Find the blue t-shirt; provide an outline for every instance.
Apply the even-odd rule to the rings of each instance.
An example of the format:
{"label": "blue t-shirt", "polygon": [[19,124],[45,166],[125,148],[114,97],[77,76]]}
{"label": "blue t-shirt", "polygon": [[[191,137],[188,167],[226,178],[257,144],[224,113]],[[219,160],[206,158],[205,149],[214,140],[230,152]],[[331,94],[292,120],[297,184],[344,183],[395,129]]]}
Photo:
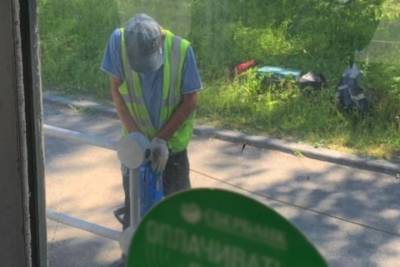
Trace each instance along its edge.
{"label": "blue t-shirt", "polygon": [[[139,73],[139,75],[143,91],[144,100],[152,122],[154,126],[158,126],[162,100],[163,65],[158,70],[148,73]],[[124,81],[124,75],[120,53],[121,31],[117,28],[111,35],[107,45],[101,66],[101,70],[117,78],[122,81]],[[202,85],[193,49],[189,47],[184,61],[182,83],[182,94],[192,93],[201,90]]]}

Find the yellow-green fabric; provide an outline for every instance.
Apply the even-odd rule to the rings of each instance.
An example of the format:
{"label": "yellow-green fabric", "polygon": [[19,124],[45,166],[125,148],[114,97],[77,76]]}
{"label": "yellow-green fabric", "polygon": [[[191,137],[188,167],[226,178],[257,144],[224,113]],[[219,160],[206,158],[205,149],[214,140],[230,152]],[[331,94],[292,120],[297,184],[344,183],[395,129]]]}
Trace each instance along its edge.
{"label": "yellow-green fabric", "polygon": [[[164,45],[163,54],[164,58],[163,73],[162,104],[160,115],[159,127],[153,125],[143,97],[143,90],[138,73],[132,70],[129,66],[124,38],[124,29],[121,29],[121,58],[125,76],[125,80],[121,85],[119,90],[132,116],[140,130],[147,138],[152,139],[173,114],[180,103],[182,98],[181,87],[184,60],[190,44],[188,41],[177,36],[167,30],[163,30],[164,38]],[[168,141],[168,146],[172,152],[179,152],[185,150],[192,137],[193,127],[193,121],[194,115],[192,114],[181,126]]]}

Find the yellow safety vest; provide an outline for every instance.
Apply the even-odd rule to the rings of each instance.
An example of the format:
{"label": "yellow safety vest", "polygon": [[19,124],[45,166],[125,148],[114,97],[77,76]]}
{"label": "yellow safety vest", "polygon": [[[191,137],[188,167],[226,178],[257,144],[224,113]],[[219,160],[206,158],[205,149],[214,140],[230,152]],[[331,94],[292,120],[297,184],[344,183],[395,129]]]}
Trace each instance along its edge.
{"label": "yellow safety vest", "polygon": [[[120,95],[122,95],[131,115],[135,121],[139,129],[145,136],[151,140],[168,120],[172,115],[181,101],[182,93],[181,86],[184,60],[190,43],[186,40],[175,35],[171,32],[163,29],[164,39],[164,46],[163,55],[164,59],[163,72],[162,105],[160,112],[160,119],[158,127],[152,124],[143,96],[143,90],[138,73],[134,71],[130,68],[124,39],[124,29],[121,27],[121,56],[125,80],[119,88]],[[192,114],[181,126],[168,141],[168,147],[173,152],[179,152],[185,150],[192,137],[194,114]],[[127,134],[125,128],[123,133]]]}

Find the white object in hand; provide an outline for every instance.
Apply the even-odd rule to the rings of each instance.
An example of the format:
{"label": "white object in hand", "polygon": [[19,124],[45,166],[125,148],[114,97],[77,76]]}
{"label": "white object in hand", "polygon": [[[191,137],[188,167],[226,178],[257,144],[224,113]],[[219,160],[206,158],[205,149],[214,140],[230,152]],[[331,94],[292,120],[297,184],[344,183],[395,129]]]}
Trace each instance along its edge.
{"label": "white object in hand", "polygon": [[164,170],[166,166],[168,160],[169,154],[167,143],[165,140],[158,138],[153,138],[153,139],[150,144],[150,148],[151,152],[150,158],[153,170],[158,173],[162,173]]}
{"label": "white object in hand", "polygon": [[145,161],[146,157],[146,150],[149,149],[150,143],[148,139],[144,135],[139,132],[133,132],[122,138],[117,144],[117,151],[118,157],[122,164],[126,167],[130,169],[136,169]]}

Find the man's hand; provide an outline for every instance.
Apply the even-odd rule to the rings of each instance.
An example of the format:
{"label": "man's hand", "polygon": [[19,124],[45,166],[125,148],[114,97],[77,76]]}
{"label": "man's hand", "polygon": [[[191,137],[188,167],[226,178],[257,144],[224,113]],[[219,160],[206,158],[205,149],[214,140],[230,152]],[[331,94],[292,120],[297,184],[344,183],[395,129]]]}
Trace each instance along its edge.
{"label": "man's hand", "polygon": [[153,170],[157,173],[162,173],[164,170],[166,166],[168,160],[169,154],[168,146],[166,141],[162,139],[155,137],[151,142],[150,147],[151,151],[151,155],[150,158]]}
{"label": "man's hand", "polygon": [[182,101],[177,108],[170,118],[157,135],[160,139],[169,140],[186,119],[189,117],[196,108],[197,102],[197,91],[192,93],[184,94],[182,97]]}

